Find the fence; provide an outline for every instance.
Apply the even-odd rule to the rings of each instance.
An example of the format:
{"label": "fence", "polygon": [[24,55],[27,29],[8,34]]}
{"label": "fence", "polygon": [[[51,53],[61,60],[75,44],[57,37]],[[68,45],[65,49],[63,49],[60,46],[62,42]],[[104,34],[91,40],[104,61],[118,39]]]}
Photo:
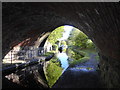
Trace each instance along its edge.
{"label": "fence", "polygon": [[13,61],[20,62],[26,62],[28,60],[33,59],[40,56],[44,55],[47,51],[46,49],[48,48],[38,47],[40,48],[30,47],[21,47],[20,50],[16,50],[14,49],[9,52],[4,58],[3,61],[6,63],[10,63],[11,64],[15,62]]}

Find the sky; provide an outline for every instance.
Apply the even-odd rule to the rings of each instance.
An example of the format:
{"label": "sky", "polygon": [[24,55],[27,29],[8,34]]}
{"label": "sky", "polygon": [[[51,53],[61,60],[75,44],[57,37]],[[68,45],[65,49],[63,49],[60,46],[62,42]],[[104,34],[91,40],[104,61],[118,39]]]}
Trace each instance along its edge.
{"label": "sky", "polygon": [[73,26],[65,25],[64,28],[65,32],[63,33],[63,37],[58,40],[66,40],[69,36],[70,32],[73,28]]}

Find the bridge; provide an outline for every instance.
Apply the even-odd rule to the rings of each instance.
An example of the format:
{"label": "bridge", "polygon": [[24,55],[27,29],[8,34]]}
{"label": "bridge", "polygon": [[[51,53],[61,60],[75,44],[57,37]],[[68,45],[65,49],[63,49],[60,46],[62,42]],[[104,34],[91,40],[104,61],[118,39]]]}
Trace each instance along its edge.
{"label": "bridge", "polygon": [[[115,2],[111,3],[106,2],[85,3],[79,2],[75,3],[71,2],[62,2],[58,3],[54,2],[50,3],[49,2],[45,3],[41,2],[27,3],[23,2],[19,3],[4,3],[6,2],[2,3],[2,38],[2,60],[8,52],[13,49],[13,47],[17,45],[23,41],[27,42],[31,42],[29,44],[33,45],[38,37],[42,37],[45,34],[51,32],[56,28],[63,25],[71,25],[79,29],[85,33],[93,42],[97,47],[99,52],[100,62],[101,79],[105,82],[107,88],[119,88],[120,86],[120,71],[119,73],[120,67],[120,34],[119,36],[120,30],[120,7],[119,3]],[[44,88],[48,85],[40,81],[44,80],[45,82],[44,75],[43,76],[42,73],[41,69],[35,69],[39,71],[36,71],[33,69],[38,67],[34,67],[30,66],[28,69],[29,72],[23,70],[23,72],[28,73],[30,73],[29,68],[33,68],[32,72],[40,72],[40,74],[36,73],[37,74],[34,73],[31,77],[35,76],[34,77],[34,79],[37,79],[37,86],[40,88]],[[28,81],[30,77],[26,76],[26,78],[22,81]],[[41,47],[43,47],[45,39],[44,38],[43,43],[41,40]],[[27,85],[32,86],[32,83],[25,84],[27,83],[23,82],[23,84]],[[3,76],[3,82],[8,82]],[[11,84],[8,84],[3,87],[5,87]],[[13,62],[11,58],[11,60],[11,65]],[[44,77],[40,79],[41,75],[42,76]],[[35,80],[32,80],[28,82],[31,82]],[[39,63],[39,60],[36,61]],[[18,70],[18,72],[20,71],[22,70]],[[40,77],[37,76],[40,75]]]}

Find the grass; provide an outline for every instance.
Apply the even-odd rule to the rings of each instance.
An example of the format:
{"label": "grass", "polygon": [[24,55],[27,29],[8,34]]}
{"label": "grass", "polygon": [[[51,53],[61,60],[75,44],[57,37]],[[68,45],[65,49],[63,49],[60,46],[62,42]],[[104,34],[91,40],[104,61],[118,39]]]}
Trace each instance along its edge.
{"label": "grass", "polygon": [[82,58],[78,59],[80,60],[74,60],[70,62],[70,67],[72,67],[80,63],[82,63],[87,61],[91,58],[89,57],[84,57]]}
{"label": "grass", "polygon": [[[71,56],[73,57],[71,58],[72,57],[69,58],[74,60],[69,60],[69,64],[71,68],[72,67],[80,63],[82,63],[88,61],[90,59],[90,55],[93,54],[97,56],[95,57],[98,61],[99,57],[100,56],[98,56],[96,51],[92,49],[84,49],[80,50],[76,49],[72,50],[70,49],[69,51]],[[62,69],[63,70],[60,66],[60,63],[56,57],[53,57],[50,61],[46,69],[45,75],[48,82],[49,87],[52,88],[52,87],[57,80],[58,80],[62,73]],[[56,53],[54,51],[53,52],[49,52],[45,55],[48,55],[52,53]],[[76,57],[77,55],[77,59]]]}
{"label": "grass", "polygon": [[82,50],[85,51],[88,55],[92,54],[96,55],[95,58],[97,60],[99,60],[98,52],[96,50],[88,49],[89,50],[85,49],[87,50]]}
{"label": "grass", "polygon": [[71,67],[72,67],[80,63],[82,63],[88,61],[90,59],[90,55],[93,54],[97,56],[95,57],[97,61],[99,59],[99,55],[98,57],[96,50],[92,49],[83,49],[78,51],[78,49],[73,49],[73,51],[78,53],[79,54],[76,56],[80,55],[84,56],[78,59],[74,58],[72,58],[73,60],[69,62],[70,66]]}

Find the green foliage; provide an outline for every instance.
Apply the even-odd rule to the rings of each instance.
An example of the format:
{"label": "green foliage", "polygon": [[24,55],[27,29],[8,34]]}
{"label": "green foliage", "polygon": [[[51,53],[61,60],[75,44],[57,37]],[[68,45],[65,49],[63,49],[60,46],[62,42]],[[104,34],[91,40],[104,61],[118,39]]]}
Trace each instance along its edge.
{"label": "green foliage", "polygon": [[83,57],[83,56],[78,53],[79,52],[74,52],[74,53],[71,58],[75,58],[73,59],[78,60]]}
{"label": "green foliage", "polygon": [[67,41],[61,41],[61,45],[67,45],[66,42]]}
{"label": "green foliage", "polygon": [[61,65],[61,64],[57,57],[54,56],[51,60],[51,62],[55,64],[60,67]]}
{"label": "green foliage", "polygon": [[82,48],[86,48],[86,43],[88,38],[84,33],[80,31],[80,32],[77,36],[75,40],[75,46],[78,46]]}
{"label": "green foliage", "polygon": [[[76,64],[81,62],[81,60],[80,59],[84,57],[85,53],[82,52],[72,51],[74,50],[68,49],[69,50],[68,53],[69,51],[68,55],[72,60],[73,61],[69,61],[70,66],[72,66]],[[82,55],[80,54],[82,53]]]}
{"label": "green foliage", "polygon": [[77,49],[68,49],[68,56],[70,56],[70,58],[74,60],[78,60],[86,55],[86,53],[85,52],[80,50],[79,52]]}
{"label": "green foliage", "polygon": [[74,46],[75,44],[75,40],[80,31],[81,30],[76,29],[78,28],[73,28],[73,30],[71,32],[69,37],[68,38],[68,45],[70,46]]}
{"label": "green foliage", "polygon": [[84,51],[76,49],[72,49],[72,50],[82,56],[85,56],[86,54]]}
{"label": "green foliage", "polygon": [[71,33],[68,39],[68,45],[71,46],[75,46],[83,48],[86,48],[86,43],[88,38],[84,33],[79,30],[75,28],[71,31]]}
{"label": "green foliage", "polygon": [[87,48],[86,46],[87,49],[91,49],[95,48],[95,46],[93,42],[92,42],[89,38],[86,43]]}
{"label": "green foliage", "polygon": [[80,63],[82,63],[87,61],[91,58],[89,57],[84,57],[82,58],[78,59],[80,60],[74,60],[70,62],[70,67],[72,67]]}
{"label": "green foliage", "polygon": [[62,52],[66,52],[66,48],[64,48]]}
{"label": "green foliage", "polygon": [[[72,49],[68,49],[68,54],[69,58],[73,59],[71,60],[69,60],[70,67],[73,67],[74,65],[88,61],[90,58],[91,54],[96,55],[95,59],[96,58],[97,59],[100,57],[96,54],[98,53],[94,50],[96,49],[87,49],[79,50],[73,47],[70,48]],[[75,54],[76,53],[78,54]],[[81,56],[81,57],[80,58],[80,56]]]}
{"label": "green foliage", "polygon": [[62,70],[63,70],[60,66],[60,62],[57,61],[57,58],[53,57],[55,58],[52,58],[46,69],[46,71],[45,75],[48,82],[49,87],[51,88],[61,75],[62,74]]}
{"label": "green foliage", "polygon": [[66,50],[67,42],[63,40],[62,40],[60,44],[60,46],[63,46],[63,48],[62,52],[66,52]]}
{"label": "green foliage", "polygon": [[74,54],[74,51],[73,50],[69,48],[68,50],[67,48],[67,53],[70,58],[72,58]]}
{"label": "green foliage", "polygon": [[68,45],[71,46],[80,47],[80,49],[94,49],[95,47],[95,46],[91,40],[87,38],[89,37],[87,36],[82,32],[79,30],[75,28],[71,31],[71,33],[68,39]]}
{"label": "green foliage", "polygon": [[57,39],[61,38],[63,34],[64,30],[64,26],[62,26],[57,28],[49,35],[48,40],[51,44],[55,44],[57,41]]}
{"label": "green foliage", "polygon": [[[90,58],[91,54],[95,55],[95,59],[98,60],[99,60],[99,57],[95,49],[86,49],[80,50],[73,48],[69,49],[71,50],[67,49],[70,51],[70,54],[68,52],[68,55],[70,55],[75,53],[76,51],[78,54],[79,55],[83,55],[85,57],[79,58],[76,54],[76,57],[74,58],[73,56],[71,61],[70,59],[69,61],[70,67],[72,67],[80,63],[82,63],[88,61]],[[77,60],[76,58],[77,56],[78,58]],[[70,57],[71,59],[71,56]]]}

